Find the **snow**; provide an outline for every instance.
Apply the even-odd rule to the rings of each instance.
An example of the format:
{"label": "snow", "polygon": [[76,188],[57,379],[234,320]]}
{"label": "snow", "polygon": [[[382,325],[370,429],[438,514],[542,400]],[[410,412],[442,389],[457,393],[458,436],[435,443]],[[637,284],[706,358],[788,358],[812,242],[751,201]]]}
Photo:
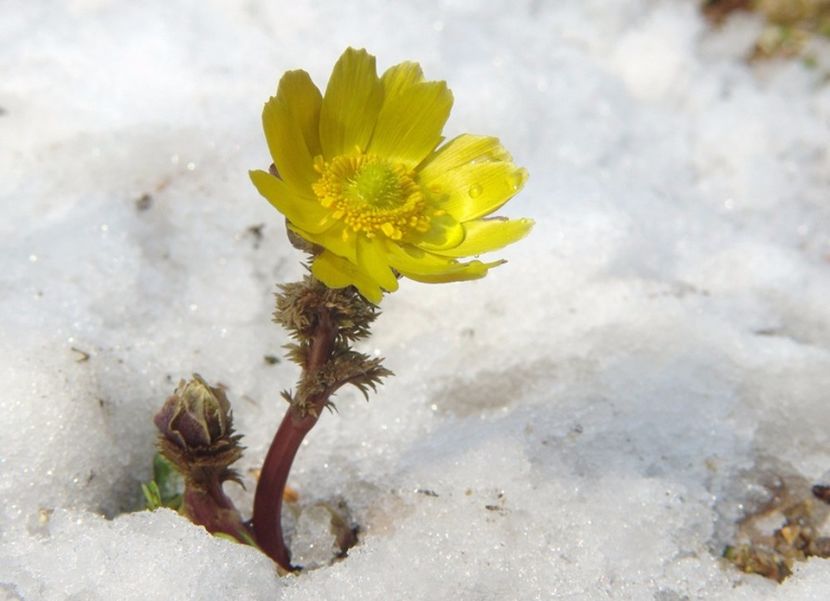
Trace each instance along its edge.
{"label": "snow", "polygon": [[[796,60],[747,65],[742,59],[762,24],[745,15],[712,32],[691,2],[660,0],[365,2],[118,2],[77,0],[60,3],[8,2],[2,5],[0,71],[0,332],[0,599],[50,600],[159,599],[655,599],[804,600],[825,598],[830,582],[830,563],[809,559],[782,585],[737,571],[719,557],[768,475],[798,475],[818,483],[830,470],[830,151],[830,85]],[[149,479],[155,432],[150,418],[179,380],[193,372],[226,385],[247,452],[240,465],[249,490],[227,487],[245,513],[250,506],[254,477],[284,407],[277,393],[298,375],[287,361],[271,366],[262,357],[279,354],[286,335],[270,322],[274,286],[300,276],[299,257],[283,237],[282,218],[252,189],[246,172],[270,162],[258,118],[282,71],[305,67],[322,86],[335,59],[347,45],[369,48],[383,68],[403,60],[421,61],[428,78],[447,79],[457,99],[446,135],[467,131],[498,135],[531,176],[526,188],[503,212],[537,219],[532,236],[502,254],[510,261],[479,282],[434,286],[406,282],[384,304],[370,344],[396,373],[367,404],[355,391],[337,395],[338,414],[324,416],[301,451],[290,484],[300,493],[299,516],[286,516],[299,553],[320,564],[331,541],[320,504],[345,502],[361,531],[346,560],[279,580],[270,561],[250,548],[214,538],[170,512],[127,513],[140,507],[139,482]]]}

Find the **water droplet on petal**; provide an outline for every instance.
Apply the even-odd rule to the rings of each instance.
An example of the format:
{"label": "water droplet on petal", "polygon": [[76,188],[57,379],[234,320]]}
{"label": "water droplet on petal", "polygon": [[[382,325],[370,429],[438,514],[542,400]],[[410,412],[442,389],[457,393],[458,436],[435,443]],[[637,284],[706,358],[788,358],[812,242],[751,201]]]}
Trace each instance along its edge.
{"label": "water droplet on petal", "polygon": [[522,169],[520,169],[511,174],[509,181],[512,187],[514,192],[519,190],[522,186],[526,177],[526,172]]}
{"label": "water droplet on petal", "polygon": [[476,185],[471,186],[468,191],[469,196],[473,198],[476,198],[480,196],[482,192],[482,188],[481,186],[476,184]]}

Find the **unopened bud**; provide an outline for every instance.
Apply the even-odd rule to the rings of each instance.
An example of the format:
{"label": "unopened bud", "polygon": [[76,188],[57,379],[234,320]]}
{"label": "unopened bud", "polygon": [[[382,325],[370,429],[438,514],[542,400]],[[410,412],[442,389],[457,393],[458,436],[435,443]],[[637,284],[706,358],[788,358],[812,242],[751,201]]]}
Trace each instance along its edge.
{"label": "unopened bud", "polygon": [[168,398],[164,405],[154,419],[156,426],[167,440],[184,450],[193,451],[206,450],[231,435],[232,425],[230,405],[222,388],[211,387],[198,374],[194,374],[192,379],[186,382],[182,380],[172,396]]}
{"label": "unopened bud", "polygon": [[230,404],[223,390],[209,385],[197,373],[188,382],[182,380],[155,417],[154,422],[161,433],[158,444],[160,451],[184,477],[185,485],[180,512],[193,522],[203,526],[212,533],[224,533],[246,543],[252,540],[248,527],[242,520],[232,501],[225,495],[222,486],[225,481],[233,480],[241,483],[236,472],[228,467],[242,455],[242,449],[238,443],[240,436],[233,434]]}
{"label": "unopened bud", "polygon": [[159,438],[159,450],[189,482],[196,484],[217,480],[237,479],[235,471],[226,469],[242,455],[242,448],[238,443],[240,436],[233,433],[230,404],[223,390],[209,385],[198,374],[194,374],[191,380],[180,382],[173,395],[169,397],[153,420],[161,434]]}

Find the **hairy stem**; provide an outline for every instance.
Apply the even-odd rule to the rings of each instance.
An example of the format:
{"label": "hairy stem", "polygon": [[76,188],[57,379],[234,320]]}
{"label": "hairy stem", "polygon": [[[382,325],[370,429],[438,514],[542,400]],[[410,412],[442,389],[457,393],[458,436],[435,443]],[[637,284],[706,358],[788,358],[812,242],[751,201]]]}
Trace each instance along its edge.
{"label": "hairy stem", "polygon": [[203,525],[210,533],[223,533],[232,536],[243,543],[249,543],[252,534],[248,528],[243,522],[239,513],[232,502],[223,491],[221,482],[218,475],[214,474],[209,479],[199,484],[189,483],[185,488],[183,500],[183,511],[193,523]]}
{"label": "hairy stem", "polygon": [[[290,554],[284,542],[281,520],[283,494],[294,458],[304,438],[316,423],[328,399],[328,394],[312,396],[304,401],[309,410],[300,412],[295,404],[289,407],[275,435],[264,462],[255,493],[253,517],[253,527],[257,543],[264,552],[286,571],[297,570],[290,562]],[[311,339],[302,380],[312,378],[330,359],[338,331],[333,319],[327,309],[321,309]]]}

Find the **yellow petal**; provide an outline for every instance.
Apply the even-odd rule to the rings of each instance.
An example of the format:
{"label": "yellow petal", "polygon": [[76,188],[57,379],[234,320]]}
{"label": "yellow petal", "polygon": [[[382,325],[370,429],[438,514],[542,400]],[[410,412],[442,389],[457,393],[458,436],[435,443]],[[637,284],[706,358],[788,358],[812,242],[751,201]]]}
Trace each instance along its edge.
{"label": "yellow petal", "polygon": [[323,232],[332,227],[333,221],[329,219],[329,213],[319,203],[316,199],[300,195],[284,181],[264,171],[256,170],[248,173],[257,190],[276,208],[285,215],[289,222],[302,229],[315,234]]}
{"label": "yellow petal", "polygon": [[499,208],[521,189],[527,178],[527,171],[508,162],[472,163],[440,174],[430,180],[422,180],[436,205],[450,214],[461,222],[476,219],[491,213]]}
{"label": "yellow petal", "polygon": [[474,261],[467,263],[460,263],[454,260],[439,256],[408,245],[398,245],[387,241],[387,248],[390,264],[403,275],[412,279],[425,282],[438,282],[455,281],[483,277],[489,268],[499,265],[504,261],[499,261],[485,264],[479,261]]}
{"label": "yellow petal", "polygon": [[352,153],[358,146],[361,151],[365,151],[373,132],[383,99],[383,87],[376,73],[375,58],[365,51],[348,48],[339,59],[335,65],[322,102],[319,133],[324,158],[330,159],[338,155]]}
{"label": "yellow petal", "polygon": [[377,238],[369,239],[362,235],[357,238],[357,264],[362,270],[385,290],[392,292],[398,289],[398,282],[396,277],[390,269],[388,260],[385,255],[382,239]]}
{"label": "yellow petal", "polygon": [[437,254],[449,257],[463,257],[477,255],[502,248],[519,240],[528,234],[534,224],[533,220],[524,218],[512,220],[501,218],[468,221],[464,223],[465,236],[463,241],[455,247],[433,251]]}
{"label": "yellow petal", "polygon": [[320,176],[314,171],[312,158],[321,152],[317,133],[321,100],[319,91],[304,71],[289,71],[281,78],[276,97],[272,97],[265,105],[262,117],[264,130],[270,153],[281,178],[299,190],[305,190]]}
{"label": "yellow petal", "polygon": [[277,97],[283,99],[300,127],[307,148],[311,157],[318,156],[321,152],[319,137],[319,122],[322,97],[320,91],[312,81],[308,73],[302,70],[286,71],[279,83]]}
{"label": "yellow petal", "polygon": [[414,238],[411,244],[428,250],[438,250],[449,249],[458,246],[464,239],[465,232],[464,228],[455,218],[448,214],[432,217],[430,224],[430,228],[422,237]]}
{"label": "yellow petal", "polygon": [[483,278],[491,268],[504,264],[506,261],[498,261],[487,263],[483,263],[477,260],[462,264],[458,264],[461,268],[443,273],[426,275],[424,274],[402,274],[411,279],[425,283],[445,283],[459,281],[465,281]]}
{"label": "yellow petal", "polygon": [[356,252],[356,235],[352,233],[350,236],[344,238],[343,233],[343,226],[339,222],[335,222],[334,227],[319,234],[311,231],[289,226],[294,232],[311,242],[327,249],[339,256],[344,258],[353,263],[357,263]]}
{"label": "yellow petal", "polygon": [[387,69],[381,77],[381,82],[383,86],[385,99],[395,96],[405,89],[424,80],[422,69],[418,63],[408,61],[394,66]]}
{"label": "yellow petal", "polygon": [[382,291],[376,282],[351,262],[328,251],[324,251],[314,259],[311,271],[314,276],[329,288],[341,288],[352,285],[356,287],[362,296],[374,304],[379,304],[382,298]]}
{"label": "yellow petal", "polygon": [[405,69],[400,69],[395,75],[389,77],[389,84],[368,151],[380,156],[384,156],[413,168],[421,162],[441,141],[441,131],[449,116],[453,101],[452,93],[448,89],[445,82],[424,82],[409,84],[404,83],[411,80],[412,74]]}
{"label": "yellow petal", "polygon": [[470,163],[490,162],[497,161],[512,162],[512,158],[495,137],[491,137],[468,134],[462,134],[444,145],[425,160],[420,170],[421,178],[426,181],[430,181],[444,173]]}

